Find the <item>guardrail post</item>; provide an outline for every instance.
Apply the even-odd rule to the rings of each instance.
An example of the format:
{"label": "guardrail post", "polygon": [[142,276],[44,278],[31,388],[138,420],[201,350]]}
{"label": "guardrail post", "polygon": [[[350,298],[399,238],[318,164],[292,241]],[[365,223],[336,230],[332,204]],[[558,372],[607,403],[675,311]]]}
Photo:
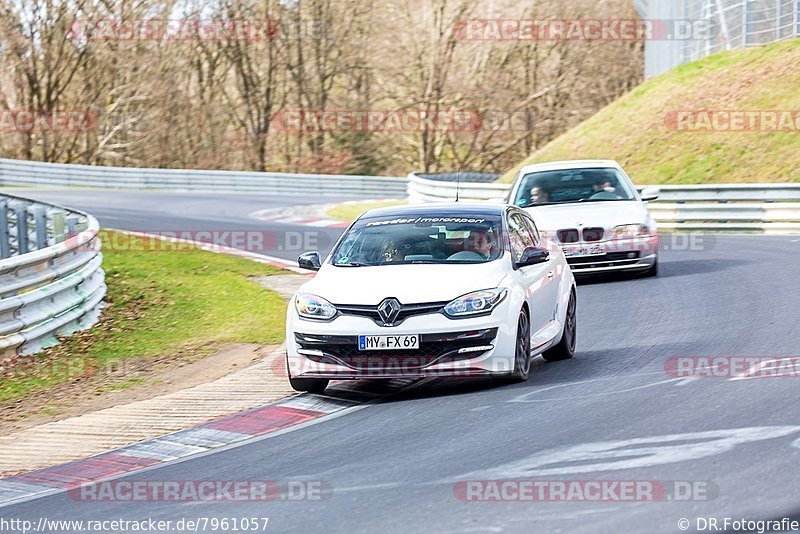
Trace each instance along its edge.
{"label": "guardrail post", "polygon": [[749,0],[743,0],[742,5],[742,46],[747,48],[748,40],[748,8]]}
{"label": "guardrail post", "polygon": [[47,217],[46,208],[43,206],[37,206],[32,209],[34,216],[35,225],[36,245],[37,251],[47,247]]}
{"label": "guardrail post", "polygon": [[55,210],[51,212],[51,217],[53,229],[53,237],[54,243],[62,243],[65,239],[65,215],[63,211],[59,210]]}
{"label": "guardrail post", "polygon": [[67,225],[67,235],[71,237],[78,233],[78,227],[79,221],[78,217],[69,217],[66,219]]}
{"label": "guardrail post", "polygon": [[0,259],[5,259],[11,256],[9,237],[8,204],[8,201],[4,199],[0,199]]}
{"label": "guardrail post", "polygon": [[800,0],[796,0],[793,11],[793,36],[800,36]]}
{"label": "guardrail post", "polygon": [[16,216],[16,230],[17,250],[17,254],[21,255],[29,252],[28,241],[27,214],[27,206],[21,202],[16,202],[12,208]]}

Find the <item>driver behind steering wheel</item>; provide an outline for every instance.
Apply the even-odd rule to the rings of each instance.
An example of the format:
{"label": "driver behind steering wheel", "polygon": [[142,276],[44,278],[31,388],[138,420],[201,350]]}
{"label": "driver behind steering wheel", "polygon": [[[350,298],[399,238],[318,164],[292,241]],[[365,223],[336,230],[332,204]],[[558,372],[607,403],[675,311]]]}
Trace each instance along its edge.
{"label": "driver behind steering wheel", "polygon": [[480,254],[484,259],[488,259],[491,255],[494,247],[494,238],[488,230],[474,230],[470,232],[466,242],[465,250]]}

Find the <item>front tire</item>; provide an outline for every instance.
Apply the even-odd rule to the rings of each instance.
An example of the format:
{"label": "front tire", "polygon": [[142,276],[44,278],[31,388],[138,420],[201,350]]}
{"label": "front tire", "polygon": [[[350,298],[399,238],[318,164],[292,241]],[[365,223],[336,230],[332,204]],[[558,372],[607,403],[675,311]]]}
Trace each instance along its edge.
{"label": "front tire", "polygon": [[575,352],[577,328],[576,297],[574,289],[570,294],[570,299],[568,305],[563,329],[561,339],[558,344],[542,353],[542,357],[549,362],[566,360],[572,358]]}
{"label": "front tire", "polygon": [[658,276],[658,261],[656,258],[656,262],[642,274],[642,277],[654,277]]}
{"label": "front tire", "polygon": [[313,378],[294,378],[290,376],[289,381],[291,386],[294,390],[299,392],[322,393],[327,387],[329,383],[329,379]]}
{"label": "front tire", "polygon": [[530,321],[527,313],[524,309],[519,315],[516,339],[515,344],[515,353],[514,368],[511,374],[507,377],[507,381],[511,383],[523,382],[528,379],[530,372]]}
{"label": "front tire", "polygon": [[491,381],[499,385],[523,382],[528,378],[530,371],[530,324],[528,314],[523,310],[519,315],[515,347],[515,353],[514,368],[511,373],[497,374],[491,376]]}

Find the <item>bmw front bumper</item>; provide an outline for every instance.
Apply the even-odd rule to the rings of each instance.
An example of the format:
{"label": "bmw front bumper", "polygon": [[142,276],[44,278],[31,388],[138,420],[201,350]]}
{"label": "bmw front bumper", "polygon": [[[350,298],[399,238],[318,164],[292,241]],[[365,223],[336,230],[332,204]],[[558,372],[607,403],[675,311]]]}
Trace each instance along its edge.
{"label": "bmw front bumper", "polygon": [[642,271],[650,269],[656,264],[658,255],[658,236],[648,236],[644,238],[616,239],[596,243],[605,246],[606,254],[595,256],[588,256],[568,257],[567,261],[575,275],[622,271]]}

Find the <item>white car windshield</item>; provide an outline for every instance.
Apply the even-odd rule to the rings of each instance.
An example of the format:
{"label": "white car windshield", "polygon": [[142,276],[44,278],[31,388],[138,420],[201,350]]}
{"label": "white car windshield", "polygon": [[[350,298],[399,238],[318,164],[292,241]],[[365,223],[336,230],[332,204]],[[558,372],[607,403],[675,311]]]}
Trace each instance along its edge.
{"label": "white car windshield", "polygon": [[397,216],[360,219],[343,237],[332,256],[333,266],[350,267],[424,263],[449,264],[490,262],[498,258],[503,254],[500,216],[482,215],[465,215]]}
{"label": "white car windshield", "polygon": [[515,198],[514,204],[521,207],[584,202],[615,201],[626,201],[635,200],[634,192],[628,180],[613,168],[587,168],[585,169],[573,169],[545,171],[528,174],[523,177]]}

